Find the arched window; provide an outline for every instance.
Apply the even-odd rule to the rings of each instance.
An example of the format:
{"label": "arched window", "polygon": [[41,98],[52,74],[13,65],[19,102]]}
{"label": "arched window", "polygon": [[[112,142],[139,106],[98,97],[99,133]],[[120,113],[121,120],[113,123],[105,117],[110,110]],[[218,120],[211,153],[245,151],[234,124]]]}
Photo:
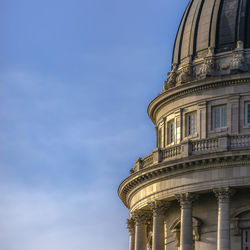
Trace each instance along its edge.
{"label": "arched window", "polygon": [[233,218],[234,226],[234,234],[237,235],[241,235],[242,239],[242,250],[250,250],[250,207],[244,207],[242,208],[234,214]]}
{"label": "arched window", "polygon": [[[200,232],[202,224],[202,222],[199,218],[195,217],[192,218],[193,228],[193,248],[195,245],[195,241],[200,241]],[[181,220],[179,219],[177,219],[172,225],[170,228],[171,232],[175,235],[176,242],[176,246],[179,247],[180,247],[180,230]],[[249,248],[248,250],[250,250]]]}

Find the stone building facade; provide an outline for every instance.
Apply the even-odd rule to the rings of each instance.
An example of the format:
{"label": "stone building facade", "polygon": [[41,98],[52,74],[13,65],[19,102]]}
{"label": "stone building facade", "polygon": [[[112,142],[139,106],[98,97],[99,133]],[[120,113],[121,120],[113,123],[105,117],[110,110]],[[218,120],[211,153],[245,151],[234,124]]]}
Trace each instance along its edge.
{"label": "stone building facade", "polygon": [[250,0],[191,0],[186,9],[178,30],[173,53],[172,68],[160,94],[149,104],[148,113],[155,126],[157,141],[157,148],[146,157],[138,159],[134,168],[130,170],[130,175],[120,184],[118,192],[121,199],[130,211],[130,217],[127,222],[130,235],[129,250],[144,250],[148,249],[159,250],[250,250]]}

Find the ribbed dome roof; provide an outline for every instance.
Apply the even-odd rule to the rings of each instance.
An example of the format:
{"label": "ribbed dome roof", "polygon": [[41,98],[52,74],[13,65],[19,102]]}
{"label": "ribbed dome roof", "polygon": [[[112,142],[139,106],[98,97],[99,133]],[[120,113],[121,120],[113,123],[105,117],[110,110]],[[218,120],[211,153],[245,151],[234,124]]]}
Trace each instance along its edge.
{"label": "ribbed dome roof", "polygon": [[237,41],[241,41],[244,42],[244,48],[250,48],[250,0],[191,0],[184,14],[177,34],[173,55],[173,64],[179,64],[183,62],[187,62],[197,57],[202,57],[202,54],[207,52],[208,47],[215,48],[214,52],[216,53],[234,50],[237,45]]}
{"label": "ribbed dome roof", "polygon": [[168,78],[164,84],[163,91],[190,82],[204,79],[210,77],[215,77],[225,75],[235,74],[245,72],[250,72],[250,0],[190,0],[182,19],[177,34],[173,53],[172,66],[172,71],[168,74]]}

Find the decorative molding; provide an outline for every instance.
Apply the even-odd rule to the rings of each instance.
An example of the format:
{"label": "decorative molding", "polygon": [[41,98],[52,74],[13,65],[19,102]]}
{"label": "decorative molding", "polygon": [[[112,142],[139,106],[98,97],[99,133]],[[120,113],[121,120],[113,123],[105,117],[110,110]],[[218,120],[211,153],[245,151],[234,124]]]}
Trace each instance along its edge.
{"label": "decorative molding", "polygon": [[197,70],[196,68],[196,80],[199,80],[204,79],[208,77],[214,76],[215,74],[215,65],[214,48],[209,47],[211,48],[208,48],[208,53],[206,57],[204,58],[203,63],[199,69]]}
{"label": "decorative molding", "polygon": [[177,77],[176,82],[177,80],[177,85],[183,84],[189,82],[193,80],[193,68],[191,64],[189,63],[187,64],[178,70]]}
{"label": "decorative molding", "polygon": [[134,234],[135,232],[135,223],[134,219],[127,219],[127,224],[126,222],[127,226],[127,230],[128,229],[130,234]]}
{"label": "decorative molding", "polygon": [[218,202],[223,203],[228,203],[230,201],[230,197],[234,195],[235,194],[235,190],[234,190],[229,187],[221,187],[223,188],[214,189],[213,192],[214,192],[216,197],[218,200]]}
{"label": "decorative molding", "polygon": [[176,85],[177,73],[176,74],[177,65],[175,64],[173,64],[172,67],[171,73],[170,71],[167,75],[168,75],[168,78],[166,82],[165,80],[164,86],[162,90],[163,91],[165,91],[175,86]]}
{"label": "decorative molding", "polygon": [[132,216],[131,216],[135,222],[135,223],[137,226],[140,225],[147,225],[151,224],[152,217],[152,213],[148,210],[146,210],[140,209],[142,210],[137,210],[133,212],[132,211]]}
{"label": "decorative molding", "polygon": [[[205,155],[206,157],[205,159],[203,155],[195,156],[195,158],[191,159],[187,162],[180,162],[180,160],[175,161],[167,164],[163,162],[161,165],[157,164],[150,167],[144,170],[142,170],[130,176],[123,181],[120,185],[118,191],[120,198],[127,207],[127,195],[133,190],[140,185],[142,189],[143,183],[147,184],[155,180],[159,179],[160,176],[168,176],[173,175],[175,171],[177,175],[181,173],[176,172],[185,169],[187,172],[190,167],[200,166],[202,162],[202,169],[207,168],[205,169],[214,168],[220,168],[238,165],[250,165],[250,155],[246,155],[246,151],[242,151],[242,156],[239,152],[237,155],[232,155],[230,151],[226,156],[224,151],[222,156],[218,155],[214,156],[209,155]],[[189,170],[192,171],[192,169]]]}
{"label": "decorative molding", "polygon": [[[174,100],[177,100],[178,98],[182,98],[193,93],[211,89],[214,88],[232,86],[242,84],[250,84],[250,78],[248,73],[247,72],[245,77],[244,74],[241,78],[237,79],[232,79],[232,75],[230,79],[224,80],[218,77],[213,77],[209,78],[209,81],[205,81],[205,82],[199,85],[198,84],[202,82],[203,80],[190,83],[190,87],[183,90],[175,91],[182,87],[178,86],[172,89],[173,93],[169,92],[164,92],[156,97],[156,98],[152,100],[148,107],[148,114],[151,119],[155,124],[154,118],[154,114],[160,107],[163,103],[165,104]],[[195,84],[197,86],[192,86]],[[183,87],[185,86],[187,85],[183,85]]]}
{"label": "decorative molding", "polygon": [[153,213],[153,215],[154,217],[161,216],[165,215],[167,211],[171,205],[171,202],[164,201],[160,200],[156,200],[154,201],[149,203],[148,206],[152,209]]}
{"label": "decorative molding", "polygon": [[242,227],[241,228],[241,224],[243,221],[245,225],[246,222],[248,222],[250,226],[250,218],[248,219],[244,219],[240,218],[243,213],[249,212],[250,215],[250,205],[246,205],[248,206],[244,206],[239,209],[238,209],[232,214],[231,218],[233,225],[234,235],[239,236],[237,235],[241,235],[241,231]]}
{"label": "decorative molding", "polygon": [[177,200],[178,200],[180,204],[183,209],[191,209],[192,205],[192,203],[198,199],[199,195],[191,193],[183,193],[181,194],[176,194],[175,196]]}
{"label": "decorative molding", "polygon": [[190,82],[192,81],[203,80],[212,76],[219,76],[223,75],[228,76],[231,74],[246,72],[250,72],[249,65],[249,49],[244,49],[244,43],[238,40],[236,49],[220,55],[216,54],[214,47],[209,47],[206,54],[204,54],[196,60],[189,59],[187,63],[178,64],[176,63],[172,65],[172,71],[168,73],[168,78],[165,82],[162,91],[166,91],[184,83]]}

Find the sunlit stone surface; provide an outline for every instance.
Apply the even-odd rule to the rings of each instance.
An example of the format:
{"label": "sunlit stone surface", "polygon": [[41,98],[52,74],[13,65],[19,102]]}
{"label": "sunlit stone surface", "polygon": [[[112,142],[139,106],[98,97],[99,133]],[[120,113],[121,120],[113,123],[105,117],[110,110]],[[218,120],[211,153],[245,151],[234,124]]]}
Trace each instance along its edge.
{"label": "sunlit stone surface", "polygon": [[118,191],[120,198],[130,211],[128,226],[130,234],[129,250],[144,250],[148,249],[159,250],[250,250],[250,244],[250,0],[192,0],[187,7],[180,24],[174,48],[172,70],[163,86],[162,91],[149,105],[148,114],[156,128],[157,143],[156,148],[151,154],[137,160],[135,165],[130,171],[130,175],[121,184]]}

